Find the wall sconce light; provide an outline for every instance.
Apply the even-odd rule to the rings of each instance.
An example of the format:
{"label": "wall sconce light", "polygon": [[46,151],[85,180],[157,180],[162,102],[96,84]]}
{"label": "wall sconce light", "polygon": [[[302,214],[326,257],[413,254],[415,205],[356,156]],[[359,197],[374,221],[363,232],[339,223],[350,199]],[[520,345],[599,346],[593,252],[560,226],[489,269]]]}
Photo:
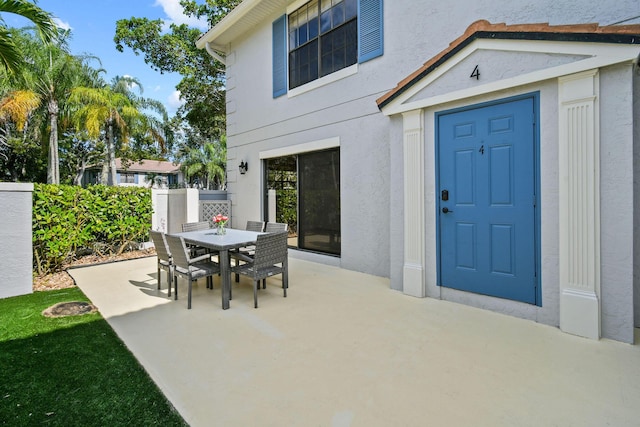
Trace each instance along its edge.
{"label": "wall sconce light", "polygon": [[248,171],[248,162],[242,161],[240,162],[239,168],[240,174],[244,174],[243,175]]}

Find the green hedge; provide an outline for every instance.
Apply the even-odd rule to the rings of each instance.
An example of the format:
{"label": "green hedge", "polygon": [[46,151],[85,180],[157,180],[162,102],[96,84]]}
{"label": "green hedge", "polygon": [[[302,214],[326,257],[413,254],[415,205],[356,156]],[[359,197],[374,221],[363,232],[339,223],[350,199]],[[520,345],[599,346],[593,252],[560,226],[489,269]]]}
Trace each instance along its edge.
{"label": "green hedge", "polygon": [[34,267],[39,274],[43,274],[60,270],[63,265],[82,253],[117,254],[135,246],[139,242],[148,240],[148,232],[151,227],[152,207],[150,189],[137,187],[114,187],[98,185],[85,188],[64,185],[34,184],[33,203],[33,237]]}

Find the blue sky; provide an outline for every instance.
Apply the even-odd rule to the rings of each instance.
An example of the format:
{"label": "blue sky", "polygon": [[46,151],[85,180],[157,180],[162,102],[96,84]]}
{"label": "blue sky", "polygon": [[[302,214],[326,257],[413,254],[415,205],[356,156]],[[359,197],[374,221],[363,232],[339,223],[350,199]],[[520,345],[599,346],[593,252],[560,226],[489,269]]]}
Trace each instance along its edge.
{"label": "blue sky", "polygon": [[[151,19],[163,19],[167,27],[171,22],[188,23],[204,31],[208,30],[206,22],[189,21],[183,14],[178,0],[38,0],[38,6],[54,15],[59,26],[66,29],[71,29],[72,37],[70,44],[72,54],[89,54],[99,57],[106,72],[106,79],[109,83],[113,77],[125,75],[135,77],[141,82],[143,89],[143,96],[158,100],[165,105],[171,116],[179,105],[178,94],[174,86],[181,80],[178,74],[161,74],[151,69],[144,61],[142,55],[136,56],[126,45],[123,53],[116,51],[114,40],[116,20],[134,17],[145,17]],[[26,24],[9,14],[2,14],[8,26],[20,27]],[[93,67],[99,68],[99,64],[94,62]]]}

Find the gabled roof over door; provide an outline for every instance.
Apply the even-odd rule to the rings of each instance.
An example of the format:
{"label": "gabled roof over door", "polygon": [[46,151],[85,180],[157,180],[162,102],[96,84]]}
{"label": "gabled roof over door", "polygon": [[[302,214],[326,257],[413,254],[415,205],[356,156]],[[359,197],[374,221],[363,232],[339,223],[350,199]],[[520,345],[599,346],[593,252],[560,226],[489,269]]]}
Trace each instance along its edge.
{"label": "gabled roof over door", "polygon": [[594,24],[550,26],[546,24],[526,24],[516,25],[494,24],[481,20],[470,25],[462,36],[455,40],[445,49],[425,63],[422,67],[398,83],[396,87],[377,100],[378,106],[385,115],[391,115],[532,83],[614,64],[636,62],[640,52],[640,25],[612,26],[601,26]]}

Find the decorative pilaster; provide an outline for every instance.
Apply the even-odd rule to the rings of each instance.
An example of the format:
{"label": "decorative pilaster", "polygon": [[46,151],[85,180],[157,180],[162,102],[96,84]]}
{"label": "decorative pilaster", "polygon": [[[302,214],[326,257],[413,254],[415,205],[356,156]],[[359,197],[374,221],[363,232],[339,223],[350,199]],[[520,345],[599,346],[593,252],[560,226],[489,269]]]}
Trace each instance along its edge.
{"label": "decorative pilaster", "polygon": [[560,328],[566,332],[594,339],[600,338],[600,240],[599,109],[599,77],[597,69],[559,78],[559,234],[560,306]]}
{"label": "decorative pilaster", "polygon": [[424,132],[423,115],[421,109],[403,113],[403,149],[404,193],[404,253],[403,276],[403,293],[421,298],[426,296],[424,282],[424,211],[425,200],[424,187]]}

